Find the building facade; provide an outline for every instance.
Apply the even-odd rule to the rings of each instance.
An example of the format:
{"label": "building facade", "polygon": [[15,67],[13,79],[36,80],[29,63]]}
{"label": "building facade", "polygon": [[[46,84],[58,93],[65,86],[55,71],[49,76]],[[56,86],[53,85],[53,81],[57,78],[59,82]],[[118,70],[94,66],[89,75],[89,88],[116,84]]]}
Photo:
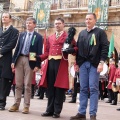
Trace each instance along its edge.
{"label": "building facade", "polygon": [[[78,34],[81,30],[85,28],[84,22],[86,13],[88,12],[88,0],[50,0],[52,1],[50,13],[50,18],[49,23],[53,24],[55,18],[59,16],[59,17],[63,17],[65,21],[66,25],[65,29],[67,30],[68,29],[70,25],[75,25],[76,29],[77,29],[77,33],[75,37],[77,39]],[[27,17],[32,16],[33,16],[33,7],[35,0],[22,0],[18,1],[14,0],[4,0],[5,4],[9,5],[9,11],[12,15],[13,16],[13,20],[14,26],[18,28],[20,31],[24,31],[25,30],[24,25],[24,23]],[[109,23],[108,28],[106,31],[106,32],[108,36],[109,41],[112,33],[113,32],[114,32],[115,38],[115,47],[118,53],[119,51],[120,53],[120,41],[119,43],[120,36],[119,32],[120,26],[120,1],[118,0],[109,0],[111,1],[110,3],[109,10],[108,21]],[[52,27],[48,27],[48,31],[47,33],[48,35],[52,33],[54,28],[51,26]],[[37,30],[42,33],[44,36],[44,30],[40,29]]]}

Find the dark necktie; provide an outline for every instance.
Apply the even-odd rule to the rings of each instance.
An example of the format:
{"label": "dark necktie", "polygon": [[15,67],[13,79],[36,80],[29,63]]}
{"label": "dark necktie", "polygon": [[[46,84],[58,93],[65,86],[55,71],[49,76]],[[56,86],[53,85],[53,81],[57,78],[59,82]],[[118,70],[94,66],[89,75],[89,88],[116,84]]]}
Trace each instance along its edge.
{"label": "dark necktie", "polygon": [[3,28],[3,32],[5,32],[7,28]]}
{"label": "dark necktie", "polygon": [[31,37],[31,33],[28,33],[28,36],[26,41],[26,45],[24,50],[24,54],[27,55],[29,54],[30,40],[31,42],[30,37],[31,39],[30,35]]}

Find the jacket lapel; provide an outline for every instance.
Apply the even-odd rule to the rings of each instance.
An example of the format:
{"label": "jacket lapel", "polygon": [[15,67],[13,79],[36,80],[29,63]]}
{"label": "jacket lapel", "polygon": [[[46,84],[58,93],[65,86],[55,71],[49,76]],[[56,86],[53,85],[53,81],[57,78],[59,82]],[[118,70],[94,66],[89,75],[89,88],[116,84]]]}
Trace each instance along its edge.
{"label": "jacket lapel", "polygon": [[2,26],[0,29],[0,37],[2,34]]}
{"label": "jacket lapel", "polygon": [[66,33],[64,31],[63,34],[55,41],[60,42],[64,42],[66,39]]}
{"label": "jacket lapel", "polygon": [[11,24],[10,26],[7,30],[3,32],[2,27],[0,29],[0,36],[7,34],[10,32],[12,32],[10,31],[14,28],[13,27]]}
{"label": "jacket lapel", "polygon": [[36,33],[35,30],[31,39],[31,46],[33,42],[33,46],[36,38],[35,35],[36,37]]}
{"label": "jacket lapel", "polygon": [[20,37],[23,37],[19,39],[21,39],[21,43],[20,46],[22,50],[23,46],[27,33],[26,31],[24,34],[23,32],[23,36]]}
{"label": "jacket lapel", "polygon": [[11,31],[12,28],[13,30],[13,26],[11,24],[10,27],[3,32],[5,34]]}

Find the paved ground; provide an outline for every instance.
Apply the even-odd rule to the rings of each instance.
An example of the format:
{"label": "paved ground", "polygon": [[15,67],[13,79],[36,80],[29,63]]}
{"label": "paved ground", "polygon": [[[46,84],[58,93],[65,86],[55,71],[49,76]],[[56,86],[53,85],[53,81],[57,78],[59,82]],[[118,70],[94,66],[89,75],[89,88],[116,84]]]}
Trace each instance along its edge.
{"label": "paved ground", "polygon": [[[7,110],[14,102],[14,98],[12,94],[7,98],[7,102],[6,109],[5,111],[0,111],[0,120],[53,120],[56,118],[48,117],[42,117],[41,114],[42,113],[45,111],[47,103],[47,99],[41,100],[37,99],[37,97],[36,97],[33,99],[31,101],[30,113],[28,114],[22,114],[21,112],[23,108],[23,97],[22,99],[20,108],[18,112],[16,112],[12,113],[7,111],[9,110]],[[99,103],[99,107],[97,116],[97,120],[120,120],[120,112],[116,111],[117,108],[120,107],[120,101],[117,106],[113,106],[107,103],[104,102],[106,101],[101,101],[100,99]],[[75,115],[77,113],[78,105],[79,107],[79,102],[77,99],[77,103],[69,103],[67,102],[71,100],[71,97],[67,96],[65,101],[64,104],[63,110],[61,114],[61,117],[56,120],[69,120],[70,116]],[[89,120],[89,116],[88,111],[89,113],[89,108],[87,108],[87,120]]]}

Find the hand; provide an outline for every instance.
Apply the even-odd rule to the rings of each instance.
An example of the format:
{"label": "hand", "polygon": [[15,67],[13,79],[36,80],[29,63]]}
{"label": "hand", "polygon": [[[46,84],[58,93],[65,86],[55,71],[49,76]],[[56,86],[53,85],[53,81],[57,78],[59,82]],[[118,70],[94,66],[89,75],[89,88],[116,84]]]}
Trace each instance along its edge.
{"label": "hand", "polygon": [[103,64],[99,64],[97,68],[97,72],[99,73],[103,71]]}
{"label": "hand", "polygon": [[15,67],[14,63],[12,63],[11,66],[12,69],[16,68]]}
{"label": "hand", "polygon": [[77,65],[75,65],[74,68],[76,72],[79,72],[79,66]]}
{"label": "hand", "polygon": [[37,56],[33,56],[37,59],[36,60],[41,62],[41,59],[39,55],[35,55]]}
{"label": "hand", "polygon": [[37,68],[36,66],[33,71],[36,72],[39,70],[38,66]]}
{"label": "hand", "polygon": [[74,48],[67,48],[65,51],[66,53],[71,54],[75,52]]}

